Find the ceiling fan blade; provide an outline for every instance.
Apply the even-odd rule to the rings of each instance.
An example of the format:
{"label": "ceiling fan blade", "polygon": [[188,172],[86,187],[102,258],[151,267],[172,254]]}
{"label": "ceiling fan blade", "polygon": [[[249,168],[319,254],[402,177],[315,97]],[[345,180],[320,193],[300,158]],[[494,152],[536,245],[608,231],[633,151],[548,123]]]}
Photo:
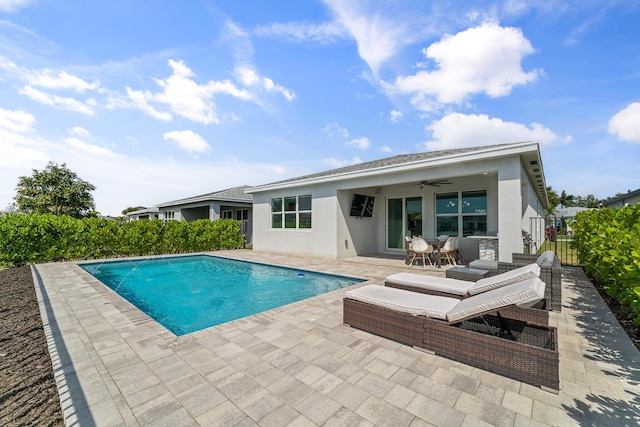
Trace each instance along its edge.
{"label": "ceiling fan blade", "polygon": [[442,179],[438,180],[431,180],[433,181],[428,180],[422,181],[420,182],[420,186],[428,185],[436,187],[441,187],[439,186],[444,185],[453,184],[447,179]]}

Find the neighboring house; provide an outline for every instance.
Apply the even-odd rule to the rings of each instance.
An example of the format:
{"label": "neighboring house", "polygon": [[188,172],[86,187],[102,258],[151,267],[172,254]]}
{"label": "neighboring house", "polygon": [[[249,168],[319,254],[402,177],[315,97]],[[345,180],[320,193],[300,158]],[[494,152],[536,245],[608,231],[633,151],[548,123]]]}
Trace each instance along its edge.
{"label": "neighboring house", "polygon": [[492,258],[511,262],[511,253],[523,251],[522,229],[527,229],[531,217],[543,217],[548,205],[546,186],[538,142],[518,143],[401,155],[249,188],[247,192],[253,195],[253,249],[261,251],[311,255],[336,259],[369,254],[403,254],[405,250],[405,235],[420,235],[430,238],[443,234],[475,238],[479,241],[495,245]]}
{"label": "neighboring house", "polygon": [[[244,192],[249,186],[241,186],[187,198],[158,204],[152,208],[147,209],[143,211],[154,211],[148,214],[155,214],[157,218],[165,221],[176,220],[189,222],[200,219],[208,219],[212,221],[220,218],[225,219],[235,219],[241,221],[241,231],[245,236],[246,242],[250,243],[252,239],[252,195]],[[137,216],[139,212],[145,213],[141,211],[128,212],[129,217]]]}
{"label": "neighboring house", "polygon": [[576,215],[579,212],[591,210],[595,210],[593,208],[579,207],[563,207],[565,208],[557,209],[556,212],[551,216],[555,217],[555,224],[558,229],[565,228],[567,233],[571,233],[573,231],[571,225],[571,221]]}
{"label": "neighboring house", "polygon": [[628,205],[634,206],[640,202],[640,189],[629,192],[623,195],[612,198],[603,203],[604,206],[612,208],[619,208]]}
{"label": "neighboring house", "polygon": [[134,211],[131,211],[126,214],[128,221],[141,220],[158,219],[159,208],[155,207],[146,208],[142,207]]}

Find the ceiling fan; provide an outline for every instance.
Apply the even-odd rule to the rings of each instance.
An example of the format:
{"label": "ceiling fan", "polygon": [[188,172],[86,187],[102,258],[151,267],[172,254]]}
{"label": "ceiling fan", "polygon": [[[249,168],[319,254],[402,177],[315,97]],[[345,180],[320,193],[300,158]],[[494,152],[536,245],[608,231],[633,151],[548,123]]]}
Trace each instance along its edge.
{"label": "ceiling fan", "polygon": [[453,184],[447,179],[440,179],[438,180],[424,180],[420,182],[420,188],[424,188],[425,184],[426,185],[437,187],[441,187],[439,186],[444,185]]}

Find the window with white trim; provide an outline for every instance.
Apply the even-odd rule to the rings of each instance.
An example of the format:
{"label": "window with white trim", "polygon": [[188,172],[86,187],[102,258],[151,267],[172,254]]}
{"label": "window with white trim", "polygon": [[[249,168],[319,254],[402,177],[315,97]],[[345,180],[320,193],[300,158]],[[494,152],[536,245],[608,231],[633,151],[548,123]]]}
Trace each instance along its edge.
{"label": "window with white trim", "polygon": [[474,235],[479,236],[487,236],[487,194],[486,190],[473,190],[471,191],[453,192],[436,194],[436,235],[464,236],[463,237]]}
{"label": "window with white trim", "polygon": [[299,196],[290,196],[275,198],[271,198],[271,228],[276,229],[286,228],[287,229],[307,229],[311,228],[312,219],[311,204],[311,195],[301,195]]}

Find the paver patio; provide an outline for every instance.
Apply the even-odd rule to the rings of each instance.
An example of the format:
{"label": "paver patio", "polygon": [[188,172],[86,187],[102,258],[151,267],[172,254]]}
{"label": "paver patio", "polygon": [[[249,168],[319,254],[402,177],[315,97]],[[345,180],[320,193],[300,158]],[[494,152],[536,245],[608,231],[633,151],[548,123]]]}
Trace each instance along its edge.
{"label": "paver patio", "polygon": [[[580,268],[563,268],[563,312],[550,312],[550,323],[559,329],[561,391],[557,394],[443,358],[351,328],[342,324],[343,289],[177,338],[73,263],[39,264],[33,271],[66,425],[133,426],[248,425],[274,426],[303,425],[484,426],[615,426],[640,424],[640,355]],[[403,270],[424,271],[419,267],[407,267],[401,260],[381,257],[359,257],[340,261],[239,250],[214,253],[220,256],[365,278],[368,283],[381,283],[386,275]],[[444,276],[444,271],[428,267],[425,273]]]}

